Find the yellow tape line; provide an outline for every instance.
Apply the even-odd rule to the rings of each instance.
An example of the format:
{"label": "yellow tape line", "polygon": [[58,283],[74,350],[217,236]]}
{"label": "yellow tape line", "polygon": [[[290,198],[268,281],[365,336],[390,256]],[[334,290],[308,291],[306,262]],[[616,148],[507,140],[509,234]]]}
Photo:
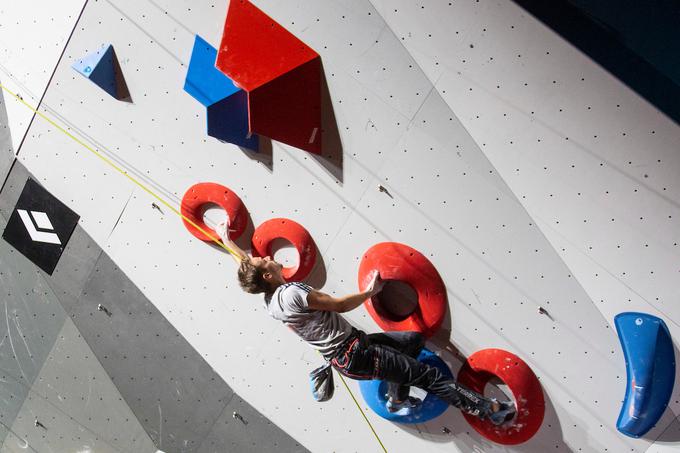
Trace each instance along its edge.
{"label": "yellow tape line", "polygon": [[[241,256],[229,248],[221,241],[215,238],[209,233],[204,230],[157,194],[133,177],[128,174],[127,171],[118,166],[112,161],[59,125],[54,121],[26,102],[19,96],[0,83],[0,87],[36,114],[73,140],[94,154],[112,167],[150,195],[155,198],[177,215],[200,231],[236,258],[240,260]],[[356,399],[353,393],[345,381],[342,375],[339,375],[343,383],[366,422],[379,443],[384,452],[388,452],[377,433]]]}

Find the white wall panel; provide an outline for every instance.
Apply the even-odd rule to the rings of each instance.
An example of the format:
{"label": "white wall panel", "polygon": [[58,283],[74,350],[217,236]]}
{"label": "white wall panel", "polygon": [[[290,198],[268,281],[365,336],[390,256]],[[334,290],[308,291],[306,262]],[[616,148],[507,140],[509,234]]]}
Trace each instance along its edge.
{"label": "white wall panel", "polygon": [[[468,355],[482,348],[497,347],[516,352],[528,362],[541,379],[547,394],[561,418],[568,414],[583,422],[560,426],[567,439],[588,439],[582,432],[592,425],[604,427],[599,434],[601,445],[627,445],[628,441],[620,438],[602,415],[608,411],[617,411],[620,396],[615,386],[604,391],[600,382],[623,382],[622,358],[614,335],[567,269],[555,255],[519,204],[514,199],[506,197],[477,174],[465,175],[455,166],[456,154],[430,153],[423,136],[414,128],[404,142],[409,152],[396,155],[382,168],[381,173],[398,182],[387,186],[396,200],[385,200],[385,194],[369,191],[356,207],[354,215],[369,219],[368,224],[343,230],[327,255],[336,257],[350,254],[341,269],[357,269],[350,261],[364,250],[354,250],[354,234],[370,228],[379,228],[389,239],[407,243],[424,252],[434,263],[447,283],[451,313],[451,341]],[[452,209],[433,201],[435,194],[445,194],[434,182],[410,184],[410,170],[419,175],[434,174],[440,166],[448,169],[446,183],[450,188],[465,187],[476,194],[470,198],[449,190],[446,200],[454,200]],[[537,313],[538,306],[546,307],[555,321]],[[454,218],[454,230],[448,229]],[[585,445],[567,443],[573,447]]]}
{"label": "white wall panel", "polygon": [[[85,149],[47,123],[40,121],[35,123],[29,132],[29,136],[18,158],[40,182],[48,190],[81,216],[79,223],[98,241],[104,242],[111,232],[120,213],[134,189],[125,178]],[[97,216],[90,216],[87,212],[96,212]]]}
{"label": "white wall panel", "polygon": [[[48,81],[64,48],[78,16],[84,4],[84,0],[67,0],[56,2],[40,0],[31,0],[23,2],[7,2],[0,6],[0,14],[2,21],[0,28],[0,82],[32,105],[37,105],[47,86]],[[15,153],[27,129],[33,113],[15,99],[5,93],[9,122]]]}
{"label": "white wall panel", "polygon": [[[497,2],[418,4],[411,2],[374,2],[379,10],[429,76],[437,79],[437,88],[533,218],[609,323],[618,312],[633,310],[652,312],[666,321],[675,339],[680,337],[677,286],[680,227],[678,222],[680,193],[678,185],[680,130],[673,122],[512,2]],[[677,386],[670,407],[678,414],[678,391]],[[444,74],[428,69],[444,67]]]}

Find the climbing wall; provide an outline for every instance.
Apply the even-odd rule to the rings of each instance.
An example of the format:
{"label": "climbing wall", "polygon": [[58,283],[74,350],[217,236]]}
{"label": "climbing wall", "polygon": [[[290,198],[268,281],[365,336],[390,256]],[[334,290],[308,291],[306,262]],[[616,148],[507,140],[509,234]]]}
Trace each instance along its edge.
{"label": "climbing wall", "polygon": [[[0,369],[2,374],[0,393],[3,409],[0,424],[1,452],[34,451],[81,451],[85,448],[105,452],[129,451],[156,452],[151,440],[131,411],[111,379],[64,310],[58,293],[53,290],[47,276],[4,240],[0,244],[0,256],[3,306],[2,313],[4,320],[0,325]],[[14,169],[0,196],[0,222],[3,231],[27,175],[19,163]],[[68,280],[72,286],[76,281],[70,273]]]}
{"label": "climbing wall", "polygon": [[[378,9],[430,78],[438,81],[436,87],[542,231],[545,237],[613,329],[613,316],[623,311],[642,311],[664,318],[675,339],[680,335],[677,285],[680,232],[680,190],[676,176],[680,167],[678,149],[680,134],[677,124],[535,20],[528,20],[527,13],[511,2],[464,7],[458,5],[423,8],[407,2],[385,2]],[[454,17],[466,9],[487,19],[474,29],[460,20],[444,22],[438,19],[445,12]],[[680,388],[676,385],[670,412],[677,417],[680,406]],[[452,26],[456,30],[455,53],[444,53],[451,45],[448,34]],[[526,36],[546,35],[539,43],[526,48]],[[666,427],[673,417],[667,417]]]}
{"label": "climbing wall", "polygon": [[[26,101],[35,106],[43,96],[56,65],[76,24],[80,13],[86,2],[85,0],[66,0],[58,2],[32,1],[21,3],[6,3],[0,6],[0,15],[2,19],[0,30],[0,83],[8,87]],[[11,97],[5,99],[8,116],[8,123],[3,123],[11,128],[13,150],[18,149],[31,122],[33,113],[17,100]]]}
{"label": "climbing wall", "polygon": [[3,180],[8,173],[14,159],[14,153],[11,138],[11,131],[9,126],[4,93],[0,95],[0,176]]}
{"label": "climbing wall", "polygon": [[[196,451],[215,452],[236,449],[240,451],[266,451],[278,448],[288,451],[306,451],[303,447],[241,398],[225,382],[112,261],[82,228],[76,227],[52,275],[38,270],[28,259],[4,241],[0,252],[6,321],[0,328],[0,368],[4,374],[0,390],[5,406],[0,426],[5,440],[1,451],[44,451],[51,447],[58,451],[88,450],[114,452]],[[0,194],[0,211],[3,230],[30,176],[21,163],[16,162]],[[45,247],[44,243],[33,242],[33,247]]]}
{"label": "climbing wall", "polygon": [[[228,2],[91,0],[83,11],[42,103],[59,127],[36,118],[17,156],[41,184],[80,215],[79,227],[111,259],[88,267],[121,271],[131,286],[90,278],[92,292],[71,306],[64,346],[80,332],[155,445],[181,451],[171,438],[183,436],[179,407],[167,393],[144,401],[146,381],[167,379],[168,361],[108,359],[117,342],[96,340],[101,327],[83,320],[100,300],[114,312],[132,301],[149,301],[153,315],[130,309],[136,322],[122,323],[128,349],[160,351],[170,328],[237,397],[209,400],[219,407],[204,418],[215,421],[202,443],[219,451],[229,448],[224,438],[254,439],[239,445],[258,451],[255,439],[268,438],[278,447],[328,451],[405,451],[611,451],[660,452],[678,443],[678,389],[658,426],[640,440],[624,437],[615,426],[626,384],[624,360],[611,320],[620,311],[641,310],[661,316],[678,339],[677,276],[679,135],[677,126],[511,1],[446,2],[267,0],[253,2],[321,55],[323,66],[323,156],[315,156],[275,141],[256,154],[206,136],[205,108],[182,90],[196,34],[218,47]],[[173,211],[111,167],[112,162],[176,208],[189,186],[209,180],[234,189],[247,205],[254,227],[275,216],[295,219],[313,235],[322,262],[309,281],[336,295],[355,292],[360,257],[375,242],[398,241],[416,248],[433,263],[446,283],[449,311],[434,348],[456,373],[461,363],[445,349],[447,342],[468,355],[489,346],[508,350],[525,360],[541,380],[546,400],[545,420],[539,432],[523,446],[505,447],[479,436],[454,408],[427,424],[398,425],[379,418],[363,402],[356,382],[337,383],[336,397],[324,404],[313,402],[306,377],[322,360],[287,329],[266,316],[260,297],[243,294],[236,283],[234,263],[224,251],[193,238]],[[118,101],[72,69],[70,64],[106,44],[113,44],[132,102]],[[362,306],[347,315],[354,324],[369,332],[381,331]],[[162,435],[156,418],[160,406],[171,416]],[[359,411],[366,413],[374,434]]]}

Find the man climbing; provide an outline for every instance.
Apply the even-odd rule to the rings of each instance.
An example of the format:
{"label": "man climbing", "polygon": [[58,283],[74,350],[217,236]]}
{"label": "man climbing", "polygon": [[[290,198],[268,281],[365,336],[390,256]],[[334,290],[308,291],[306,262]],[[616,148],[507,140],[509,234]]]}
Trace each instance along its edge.
{"label": "man climbing", "polygon": [[420,362],[416,359],[424,345],[424,338],[419,332],[388,332],[368,335],[352,326],[340,313],[351,311],[361,305],[364,301],[380,292],[384,284],[377,272],[364,292],[341,297],[334,297],[298,282],[287,283],[281,273],[283,266],[269,257],[262,258],[249,256],[227,237],[228,226],[225,221],[216,228],[225,245],[233,250],[239,257],[233,256],[239,265],[238,277],[241,288],[248,293],[264,293],[266,307],[271,316],[287,325],[313,348],[319,351],[328,362],[342,375],[355,379],[379,379],[388,381],[387,408],[390,412],[409,415],[422,401],[409,395],[409,386],[415,386],[435,395],[465,412],[499,425],[512,419],[516,410],[512,402],[499,402],[485,397],[459,384],[454,380],[443,375],[440,370]]}

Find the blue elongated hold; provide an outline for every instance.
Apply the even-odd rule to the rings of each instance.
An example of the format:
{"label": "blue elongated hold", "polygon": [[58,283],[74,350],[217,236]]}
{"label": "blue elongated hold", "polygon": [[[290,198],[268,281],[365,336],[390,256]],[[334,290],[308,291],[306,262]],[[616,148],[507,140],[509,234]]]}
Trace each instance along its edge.
{"label": "blue elongated hold", "polygon": [[124,78],[112,44],[108,44],[103,46],[98,50],[76,61],[72,64],[72,68],[87,78],[116,99],[130,101],[130,94]]}
{"label": "blue elongated hold", "polygon": [[208,135],[223,141],[257,151],[259,147],[259,139],[257,135],[249,135],[247,93],[235,85],[232,80],[214,66],[218,51],[202,38],[196,35],[184,87],[185,91],[207,108],[207,131]]}
{"label": "blue elongated hold", "polygon": [[628,312],[618,314],[615,318],[615,324],[625,357],[627,373],[627,386],[622,408],[617,421],[617,429],[625,435],[636,438],[641,437],[655,426],[665,410],[671,397],[675,376],[675,362],[674,351],[670,333],[664,321],[657,317],[645,313]]}

